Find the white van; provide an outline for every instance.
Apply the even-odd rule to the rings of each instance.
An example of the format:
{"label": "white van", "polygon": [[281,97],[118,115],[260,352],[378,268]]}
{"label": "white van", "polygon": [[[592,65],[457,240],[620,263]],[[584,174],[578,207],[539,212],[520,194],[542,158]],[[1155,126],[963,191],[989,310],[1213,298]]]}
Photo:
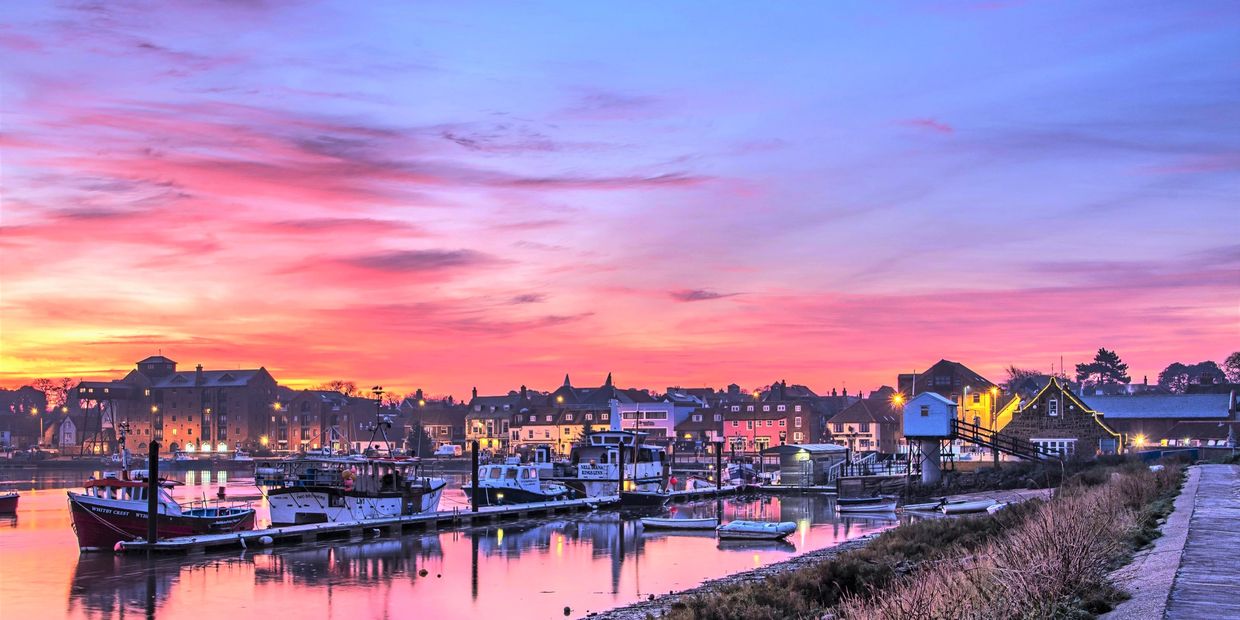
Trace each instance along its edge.
{"label": "white van", "polygon": [[447,457],[457,457],[463,455],[463,448],[458,445],[445,444],[441,446],[434,452],[434,456]]}

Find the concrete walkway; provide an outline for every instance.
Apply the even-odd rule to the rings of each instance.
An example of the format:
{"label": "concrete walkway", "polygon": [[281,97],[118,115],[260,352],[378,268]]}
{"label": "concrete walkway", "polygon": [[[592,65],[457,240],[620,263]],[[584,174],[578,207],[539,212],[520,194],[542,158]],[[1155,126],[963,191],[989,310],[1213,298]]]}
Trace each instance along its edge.
{"label": "concrete walkway", "polygon": [[1184,549],[1167,604],[1165,619],[1240,618],[1240,465],[1201,465],[1200,480],[1195,496]]}
{"label": "concrete walkway", "polygon": [[1155,619],[1164,617],[1167,604],[1187,539],[1191,519],[1201,477],[1201,468],[1192,467],[1188,469],[1184,486],[1175,501],[1173,510],[1160,529],[1162,535],[1155,540],[1152,547],[1136,554],[1131,562],[1112,574],[1111,579],[1131,596],[1110,612],[1102,615],[1100,620]]}

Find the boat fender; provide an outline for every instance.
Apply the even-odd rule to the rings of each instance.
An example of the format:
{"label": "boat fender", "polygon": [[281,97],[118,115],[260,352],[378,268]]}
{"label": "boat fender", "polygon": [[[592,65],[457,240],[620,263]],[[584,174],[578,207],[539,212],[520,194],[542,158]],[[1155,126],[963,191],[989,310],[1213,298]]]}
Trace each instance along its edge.
{"label": "boat fender", "polygon": [[265,545],[271,545],[273,542],[273,537],[265,535],[259,538],[260,544]]}
{"label": "boat fender", "polygon": [[118,553],[124,551],[124,546],[122,541],[117,541],[114,546],[113,551]]}
{"label": "boat fender", "polygon": [[243,536],[239,534],[238,537],[240,545],[243,549],[248,549],[247,543],[246,542]]}

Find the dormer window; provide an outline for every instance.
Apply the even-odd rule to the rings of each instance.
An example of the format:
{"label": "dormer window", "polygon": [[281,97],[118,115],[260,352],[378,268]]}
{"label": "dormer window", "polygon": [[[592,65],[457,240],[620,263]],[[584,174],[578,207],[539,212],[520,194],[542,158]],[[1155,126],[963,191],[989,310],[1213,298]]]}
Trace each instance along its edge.
{"label": "dormer window", "polygon": [[1059,414],[1059,401],[1055,399],[1051,399],[1047,401],[1048,409],[1048,416],[1053,417],[1057,417]]}

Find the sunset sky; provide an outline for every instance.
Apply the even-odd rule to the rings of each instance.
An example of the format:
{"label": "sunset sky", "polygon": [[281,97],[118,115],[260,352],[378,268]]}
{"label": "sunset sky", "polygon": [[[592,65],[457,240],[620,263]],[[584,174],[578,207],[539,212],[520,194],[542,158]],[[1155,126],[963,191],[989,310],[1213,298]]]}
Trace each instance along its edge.
{"label": "sunset sky", "polygon": [[445,395],[555,387],[567,372],[581,385],[599,384],[610,370],[622,386],[763,385],[780,378],[827,392],[833,387],[870,390],[948,357],[998,380],[1008,363],[1037,368],[1086,360],[1100,345],[1119,351],[1137,382],[1174,361],[1221,360],[1240,344],[1240,4],[1221,2],[642,3],[9,2],[1,18],[0,384],[16,386],[34,377],[117,378],[141,358],[161,351],[187,368],[267,367],[281,383],[300,388],[334,378]]}

